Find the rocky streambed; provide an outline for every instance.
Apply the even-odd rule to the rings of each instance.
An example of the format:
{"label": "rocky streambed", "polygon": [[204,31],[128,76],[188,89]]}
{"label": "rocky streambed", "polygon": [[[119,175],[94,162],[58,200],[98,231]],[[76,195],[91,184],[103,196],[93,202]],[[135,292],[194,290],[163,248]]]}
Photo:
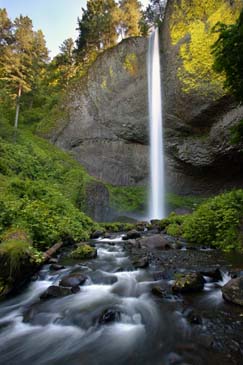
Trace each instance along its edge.
{"label": "rocky streambed", "polygon": [[146,233],[141,237],[134,235],[124,241],[120,235],[95,239],[90,242],[98,252],[91,259],[80,260],[69,255],[69,250],[63,251],[56,261],[45,266],[32,281],[21,293],[10,299],[0,302],[0,363],[11,365],[17,364],[52,365],[98,365],[121,364],[170,365],[214,365],[220,361],[221,365],[239,365],[243,363],[243,307],[223,300],[221,288],[234,277],[239,281],[242,274],[240,264],[232,264],[232,260],[217,251],[204,248],[187,247],[184,242],[179,242],[161,234]]}

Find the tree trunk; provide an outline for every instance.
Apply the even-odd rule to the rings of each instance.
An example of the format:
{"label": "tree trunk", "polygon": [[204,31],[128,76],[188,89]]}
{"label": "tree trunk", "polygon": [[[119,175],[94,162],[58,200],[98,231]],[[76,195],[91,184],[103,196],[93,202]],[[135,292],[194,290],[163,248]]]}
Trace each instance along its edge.
{"label": "tree trunk", "polygon": [[18,93],[16,105],[15,123],[14,124],[15,129],[19,128],[18,127],[19,110],[20,108],[20,101],[22,90],[22,88],[20,84],[18,91]]}

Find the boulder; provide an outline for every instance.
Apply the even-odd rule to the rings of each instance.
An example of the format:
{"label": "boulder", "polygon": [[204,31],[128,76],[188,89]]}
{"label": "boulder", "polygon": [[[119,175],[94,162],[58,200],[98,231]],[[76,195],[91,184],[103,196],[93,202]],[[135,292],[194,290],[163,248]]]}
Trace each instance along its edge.
{"label": "boulder", "polygon": [[79,273],[74,273],[72,274],[71,274],[64,276],[61,280],[59,284],[59,286],[65,287],[69,287],[73,288],[84,284],[87,278],[83,274]]}
{"label": "boulder", "polygon": [[204,271],[199,272],[204,276],[208,277],[214,281],[221,281],[223,279],[222,276],[221,272],[219,268],[213,269],[208,269]]}
{"label": "boulder", "polygon": [[65,268],[65,266],[57,264],[54,264],[54,263],[50,265],[50,270],[52,271],[56,271],[61,270]]}
{"label": "boulder", "polygon": [[141,237],[141,233],[139,231],[135,230],[130,230],[132,231],[128,231],[126,235],[122,237],[123,240],[127,240],[139,238]]}
{"label": "boulder", "polygon": [[149,262],[147,257],[143,257],[141,258],[135,259],[132,263],[135,269],[146,268],[149,266]]}
{"label": "boulder", "polygon": [[79,244],[77,248],[71,252],[69,256],[74,259],[84,260],[87,259],[93,259],[97,257],[97,249],[88,244],[82,243],[80,244]]}
{"label": "boulder", "polygon": [[102,237],[103,233],[102,231],[98,230],[94,231],[96,232],[92,232],[90,238],[93,239],[97,239],[101,237]]}
{"label": "boulder", "polygon": [[162,286],[156,285],[154,286],[153,286],[151,290],[152,294],[158,297],[163,298],[167,296],[167,292],[166,289],[161,287]]}
{"label": "boulder", "polygon": [[243,277],[239,277],[229,281],[227,284],[222,287],[222,291],[223,297],[224,299],[235,304],[237,304],[243,306]]}
{"label": "boulder", "polygon": [[144,248],[163,250],[167,250],[172,248],[171,244],[164,236],[157,234],[155,235],[144,237],[138,240],[139,244],[140,242],[141,247],[146,247]]}
{"label": "boulder", "polygon": [[51,285],[40,297],[41,299],[45,299],[58,298],[73,294],[78,292],[80,289],[78,286],[74,287],[67,287],[57,286]]}
{"label": "boulder", "polygon": [[204,287],[204,281],[203,276],[199,273],[188,273],[186,274],[178,274],[176,279],[172,287],[172,291],[175,293],[190,293],[195,292],[202,291]]}

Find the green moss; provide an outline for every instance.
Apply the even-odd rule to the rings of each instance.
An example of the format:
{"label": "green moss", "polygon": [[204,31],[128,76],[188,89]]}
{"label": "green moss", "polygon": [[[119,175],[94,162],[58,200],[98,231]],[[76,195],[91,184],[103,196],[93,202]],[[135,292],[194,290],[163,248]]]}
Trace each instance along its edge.
{"label": "green moss", "polygon": [[147,199],[147,187],[141,186],[125,186],[121,187],[121,186],[117,187],[109,185],[107,185],[110,195],[110,203],[112,208],[121,213],[128,212],[144,213],[146,211]]}
{"label": "green moss", "polygon": [[116,222],[112,222],[114,223],[100,223],[100,225],[105,231],[112,232],[125,232],[136,228],[136,224],[128,223]]}
{"label": "green moss", "polygon": [[205,198],[204,197],[196,196],[187,196],[177,195],[172,193],[168,193],[167,195],[166,193],[166,201],[170,210],[176,209],[179,208],[183,208],[190,209],[194,210],[197,206],[205,200]]}
{"label": "green moss", "polygon": [[233,145],[236,144],[243,143],[243,120],[240,120],[237,125],[231,128],[230,141]]}
{"label": "green moss", "polygon": [[126,55],[123,65],[124,69],[132,76],[136,76],[138,72],[138,62],[137,57],[135,53],[130,53]]}
{"label": "green moss", "polygon": [[70,253],[70,257],[74,259],[82,259],[80,260],[86,259],[93,258],[96,256],[96,252],[95,248],[94,248],[87,244],[83,244]]}

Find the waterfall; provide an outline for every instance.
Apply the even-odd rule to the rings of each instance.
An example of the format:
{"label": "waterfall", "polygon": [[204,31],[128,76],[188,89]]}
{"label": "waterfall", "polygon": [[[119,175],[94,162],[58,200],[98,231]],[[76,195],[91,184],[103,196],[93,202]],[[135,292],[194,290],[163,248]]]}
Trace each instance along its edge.
{"label": "waterfall", "polygon": [[163,129],[162,125],[163,113],[162,107],[163,105],[161,96],[162,96],[161,90],[160,71],[159,36],[158,28],[152,34],[149,39],[148,62],[148,85],[149,107],[150,137],[150,183],[149,206],[149,218],[154,219],[165,218],[165,199],[164,195],[165,190],[164,175],[164,162],[163,139]]}

